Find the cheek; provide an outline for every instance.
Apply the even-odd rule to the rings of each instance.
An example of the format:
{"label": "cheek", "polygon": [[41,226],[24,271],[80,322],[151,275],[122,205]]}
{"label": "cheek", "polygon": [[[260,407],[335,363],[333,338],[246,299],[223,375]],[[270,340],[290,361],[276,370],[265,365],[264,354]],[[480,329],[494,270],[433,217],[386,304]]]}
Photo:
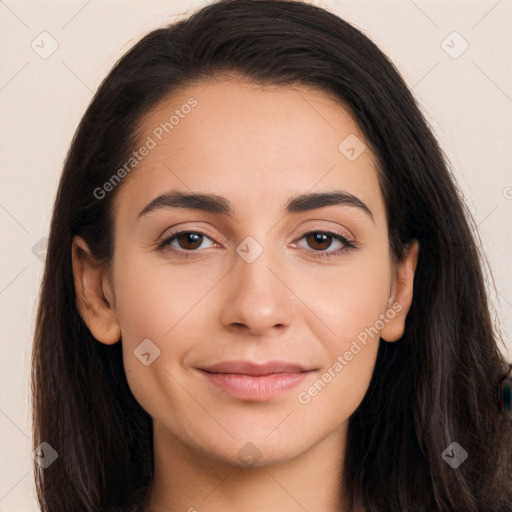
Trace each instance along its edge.
{"label": "cheek", "polygon": [[297,396],[298,408],[297,412],[308,422],[314,427],[329,431],[345,424],[360,404],[369,386],[375,364],[378,346],[377,342],[364,346],[359,343],[359,347],[352,345],[348,352],[352,354],[350,361],[346,356],[347,351],[342,352],[330,365],[322,369],[318,376],[309,386],[299,390]]}
{"label": "cheek", "polygon": [[126,339],[131,344],[146,338],[162,341],[172,336],[180,327],[180,323],[190,315],[195,313],[196,307],[201,300],[215,284],[216,278],[209,272],[193,272],[191,266],[173,264],[142,254],[122,257],[115,262],[116,268],[115,284],[116,294],[116,312]]}
{"label": "cheek", "polygon": [[[383,311],[389,291],[390,271],[385,250],[374,250],[359,256],[355,254],[343,264],[332,265],[310,264],[306,273],[300,265],[287,267],[285,281],[291,283],[299,300],[294,308],[296,325],[300,325],[317,340],[315,354],[322,367],[315,381],[296,391],[297,406],[303,409],[305,422],[322,422],[334,427],[348,418],[360,403],[368,387],[375,363],[379,338],[375,333],[375,325]],[[215,326],[214,306],[209,301],[220,298],[214,289],[223,272],[191,271],[194,266],[157,262],[150,264],[148,255],[120,256],[115,262],[116,312],[122,328],[125,369],[130,387],[135,397],[151,416],[158,416],[160,410],[170,407],[187,410],[187,398],[166,370],[179,377],[181,363],[205,326]],[[134,354],[140,344],[148,338],[161,351],[154,363],[146,367]],[[219,314],[222,308],[221,303],[217,303],[215,314]]]}
{"label": "cheek", "polygon": [[356,252],[338,266],[315,266],[306,272],[298,273],[295,277],[297,295],[301,297],[314,314],[309,325],[311,329],[316,325],[315,332],[323,331],[325,335],[318,338],[326,340],[326,345],[337,355],[349,342],[367,329],[377,326],[379,332],[380,319],[385,310],[390,291],[391,269],[386,251],[377,248],[373,251],[368,250],[359,256]]}
{"label": "cheek", "polygon": [[187,398],[179,384],[181,380],[179,366],[189,347],[190,335],[185,329],[190,328],[189,315],[192,306],[200,299],[200,291],[194,287],[193,280],[189,275],[181,277],[180,270],[161,263],[150,263],[151,259],[147,256],[134,254],[120,257],[114,262],[115,274],[114,279],[116,294],[116,315],[121,326],[122,336],[123,364],[129,387],[136,400],[150,416],[157,417],[165,410],[186,410]]}
{"label": "cheek", "polygon": [[180,400],[180,388],[170,375],[178,375],[182,372],[183,359],[197,340],[200,329],[208,320],[208,291],[212,289],[218,279],[207,272],[191,272],[191,267],[186,265],[173,265],[165,262],[158,262],[144,254],[130,254],[126,251],[122,256],[118,256],[114,262],[114,280],[116,295],[116,315],[121,326],[123,355],[125,371],[132,392],[141,405],[152,410],[152,415],[162,405],[157,403],[164,388],[169,401]]}
{"label": "cheek", "polygon": [[360,258],[355,257],[346,266],[319,268],[308,274],[307,283],[301,278],[303,296],[307,298],[307,306],[315,313],[308,316],[308,327],[322,343],[324,351],[322,370],[315,381],[310,385],[299,390],[297,401],[308,410],[308,414],[314,412],[310,417],[328,418],[335,424],[348,418],[357,408],[367,391],[373,372],[379,345],[380,333],[385,321],[390,319],[386,315],[386,304],[390,288],[390,267],[385,250],[375,250]]}

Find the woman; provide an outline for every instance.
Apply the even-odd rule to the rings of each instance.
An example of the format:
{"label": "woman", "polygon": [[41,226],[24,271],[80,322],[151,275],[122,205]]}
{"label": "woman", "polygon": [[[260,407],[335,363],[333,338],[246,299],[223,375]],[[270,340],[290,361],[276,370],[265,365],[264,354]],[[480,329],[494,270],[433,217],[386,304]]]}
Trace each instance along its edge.
{"label": "woman", "polygon": [[234,0],[217,2],[171,26],[151,32],[122,57],[102,84],[78,127],[65,164],[54,208],[33,351],[34,447],[50,447],[58,456],[50,465],[36,464],[36,483],[42,511],[296,511],[510,511],[511,425],[495,397],[508,366],[499,349],[499,335],[493,331],[478,252],[466,211],[439,147],[401,77],[381,51],[357,29],[324,9],[296,1]]}

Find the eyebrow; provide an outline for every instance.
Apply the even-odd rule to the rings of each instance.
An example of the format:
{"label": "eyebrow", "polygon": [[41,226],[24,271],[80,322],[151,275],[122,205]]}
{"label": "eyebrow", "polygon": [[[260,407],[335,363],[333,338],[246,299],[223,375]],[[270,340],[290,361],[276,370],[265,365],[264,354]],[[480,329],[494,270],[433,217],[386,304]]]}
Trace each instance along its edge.
{"label": "eyebrow", "polygon": [[[138,219],[149,213],[160,209],[169,208],[195,209],[215,214],[219,214],[232,219],[235,215],[235,210],[232,204],[227,198],[214,194],[183,192],[174,190],[168,193],[160,195],[153,200],[138,214]],[[311,193],[299,194],[289,199],[285,205],[284,211],[288,214],[301,212],[333,205],[346,205],[356,207],[365,212],[375,224],[373,214],[367,205],[357,197],[344,191],[330,191],[332,192]]]}

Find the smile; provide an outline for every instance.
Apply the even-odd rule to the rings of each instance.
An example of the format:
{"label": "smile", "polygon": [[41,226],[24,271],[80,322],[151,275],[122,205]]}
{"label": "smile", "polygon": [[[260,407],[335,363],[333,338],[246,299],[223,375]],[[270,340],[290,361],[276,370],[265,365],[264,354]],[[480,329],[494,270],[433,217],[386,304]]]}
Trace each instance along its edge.
{"label": "smile", "polygon": [[200,373],[213,385],[237,399],[251,401],[269,401],[281,395],[301,383],[313,370],[308,370],[296,364],[278,361],[261,364],[245,361],[233,361],[220,363],[209,367],[199,369]]}

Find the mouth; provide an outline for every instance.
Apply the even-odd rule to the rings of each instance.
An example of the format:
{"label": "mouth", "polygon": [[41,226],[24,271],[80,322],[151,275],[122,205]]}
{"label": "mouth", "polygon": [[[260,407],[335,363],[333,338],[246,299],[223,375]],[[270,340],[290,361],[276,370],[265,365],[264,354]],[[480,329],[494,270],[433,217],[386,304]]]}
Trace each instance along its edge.
{"label": "mouth", "polygon": [[252,401],[268,401],[278,397],[299,384],[309,375],[316,371],[316,369],[309,369],[297,364],[280,361],[272,361],[265,363],[257,363],[249,361],[226,361],[214,365],[197,369],[206,378],[209,383],[233,397],[241,400]]}

